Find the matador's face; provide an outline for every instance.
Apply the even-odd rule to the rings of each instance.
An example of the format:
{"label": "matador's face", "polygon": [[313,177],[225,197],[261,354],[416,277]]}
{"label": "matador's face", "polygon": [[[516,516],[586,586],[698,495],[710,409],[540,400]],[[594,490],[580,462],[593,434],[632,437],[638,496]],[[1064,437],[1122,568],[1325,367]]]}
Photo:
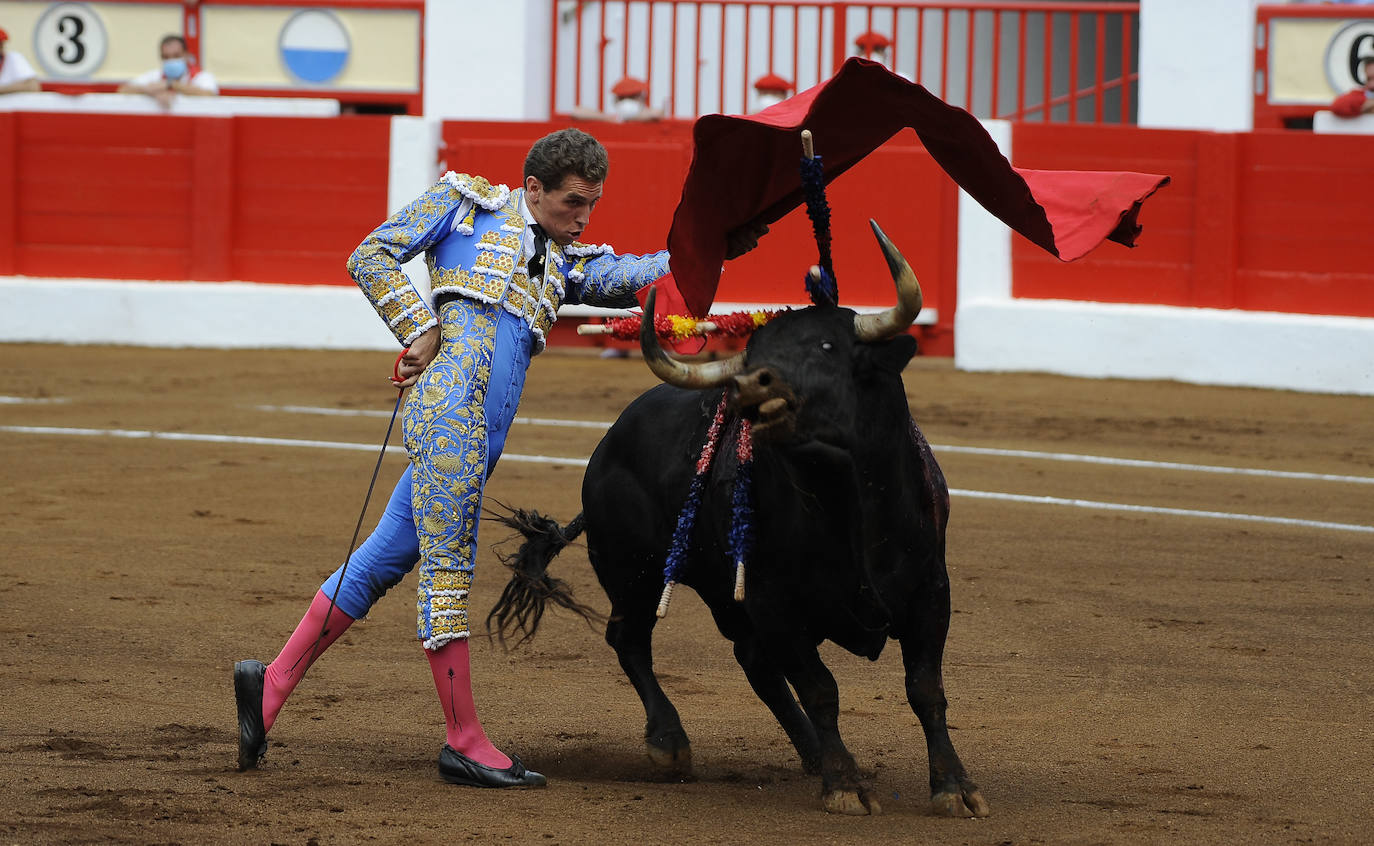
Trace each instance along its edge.
{"label": "matador's face", "polygon": [[579,238],[588,224],[592,211],[603,194],[604,182],[590,182],[575,175],[568,175],[557,188],[547,188],[534,175],[526,178],[526,203],[536,220],[559,246],[566,246]]}

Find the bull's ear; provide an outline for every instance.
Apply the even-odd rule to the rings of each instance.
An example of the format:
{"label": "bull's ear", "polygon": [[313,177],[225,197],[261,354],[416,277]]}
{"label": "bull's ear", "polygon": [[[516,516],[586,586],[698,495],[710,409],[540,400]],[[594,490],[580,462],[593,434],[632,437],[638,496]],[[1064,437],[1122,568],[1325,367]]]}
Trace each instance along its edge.
{"label": "bull's ear", "polygon": [[914,337],[905,332],[892,338],[874,343],[862,343],[857,346],[857,356],[861,365],[892,373],[901,373],[917,351],[917,343]]}

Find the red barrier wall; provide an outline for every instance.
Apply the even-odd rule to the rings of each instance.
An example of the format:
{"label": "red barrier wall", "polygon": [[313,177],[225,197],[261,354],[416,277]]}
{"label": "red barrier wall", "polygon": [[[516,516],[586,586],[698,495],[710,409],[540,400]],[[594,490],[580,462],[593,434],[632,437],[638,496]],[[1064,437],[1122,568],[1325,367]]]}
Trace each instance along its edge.
{"label": "red barrier wall", "polygon": [[[245,117],[219,118],[41,113],[0,114],[0,185],[11,202],[0,201],[0,233],[14,232],[0,247],[0,275],[257,282],[352,285],[342,266],[350,251],[385,217],[390,132],[387,118],[358,116],[333,119]],[[918,329],[926,353],[952,355],[952,326],[956,281],[956,191],[909,132],[831,184],[833,255],[845,305],[887,305],[894,299],[890,276],[865,222],[871,216],[879,221],[922,278],[927,307],[938,311],[939,323]],[[645,252],[663,249],[691,155],[690,123],[666,122],[656,124],[591,126],[612,154],[607,196],[598,207],[589,238],[612,241],[620,251]],[[728,265],[717,299],[736,302],[806,302],[801,276],[818,255],[808,219],[800,208],[778,223],[756,251]],[[567,124],[485,123],[448,123],[443,127],[448,167],[517,185],[531,140]]]}
{"label": "red barrier wall", "polygon": [[342,266],[348,254],[385,215],[390,132],[388,118],[219,118],[43,113],[0,114],[0,188],[11,186],[0,206],[0,231],[14,233],[0,248],[0,275],[20,274],[29,276],[352,284]]}
{"label": "red barrier wall", "polygon": [[1084,260],[1067,266],[1017,238],[1013,247],[1014,296],[1374,317],[1374,270],[1367,259],[1368,243],[1362,224],[1366,198],[1374,195],[1374,173],[1368,165],[1368,137],[1271,131],[1235,134],[1112,127],[1065,127],[1017,123],[1012,138],[1017,167],[1141,171],[1171,175],[1173,182],[1148,201],[1140,218],[1145,230],[1135,251],[1106,244]]}
{"label": "red barrier wall", "polygon": [[321,121],[307,118],[235,118],[234,172],[232,265],[235,278],[269,282],[354,284],[343,267],[347,258],[367,234],[386,218],[390,133],[388,117],[355,117]]}
{"label": "red barrier wall", "polygon": [[194,279],[190,224],[194,176],[194,120],[182,118],[150,116],[142,120],[102,116],[58,114],[19,114],[14,116],[16,233],[12,266],[1,271],[34,276]]}
{"label": "red barrier wall", "polygon": [[13,274],[16,261],[18,195],[16,127],[19,119],[14,113],[0,113],[0,274]]}
{"label": "red barrier wall", "polygon": [[[0,275],[301,283],[351,285],[342,262],[386,212],[390,129],[388,118],[212,118],[44,113],[0,113]],[[1365,258],[1363,198],[1374,195],[1374,174],[1364,162],[1367,138],[1291,132],[1219,133],[1017,123],[1013,138],[1016,164],[1021,167],[1148,171],[1174,177],[1144,208],[1142,245],[1134,250],[1106,244],[1083,261],[1065,265],[1018,238],[1012,239],[1015,296],[1374,317],[1374,275]],[[930,160],[911,133],[904,133],[830,185],[835,263],[845,304],[883,306],[893,299],[890,278],[865,223],[877,218],[920,275],[929,307],[938,310],[939,324],[918,329],[927,354],[951,354],[956,290],[956,189]],[[690,124],[670,121],[652,125],[589,125],[611,151],[611,175],[588,238],[611,241],[622,251],[645,252],[663,248],[691,154]],[[756,251],[727,265],[717,300],[739,302],[805,302],[801,275],[817,254],[805,211],[798,209],[776,225]],[[448,167],[516,184],[531,140],[566,123],[446,123],[443,134]]]}
{"label": "red barrier wall", "polygon": [[[832,183],[827,193],[832,212],[833,256],[843,305],[890,305],[895,298],[891,277],[866,221],[876,219],[907,258],[921,280],[927,308],[938,310],[938,324],[917,328],[926,354],[953,355],[952,330],[957,278],[957,189],[925,152],[912,132],[905,132]],[[584,126],[607,146],[611,164],[606,191],[585,237],[592,242],[609,241],[620,252],[644,253],[664,249],[692,152],[691,123],[667,121],[653,124],[597,124]],[[817,257],[816,243],[803,207],[776,223],[755,251],[726,265],[716,301],[806,303],[803,275]],[[569,125],[565,122],[547,123],[447,122],[443,130],[447,168],[476,173],[514,186],[518,183],[528,147],[540,135]],[[824,155],[824,139],[817,139],[817,153]]]}

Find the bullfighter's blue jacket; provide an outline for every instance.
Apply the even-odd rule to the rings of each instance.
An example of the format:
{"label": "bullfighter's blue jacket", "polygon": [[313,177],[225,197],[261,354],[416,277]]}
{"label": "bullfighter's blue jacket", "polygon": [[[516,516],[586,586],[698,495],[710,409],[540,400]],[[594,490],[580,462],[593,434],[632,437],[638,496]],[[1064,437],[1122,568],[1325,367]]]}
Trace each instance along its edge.
{"label": "bullfighter's blue jacket", "polygon": [[477,176],[449,172],[433,187],[373,231],[348,258],[348,270],[397,339],[405,346],[437,323],[435,314],[401,269],[401,265],[423,252],[427,255],[433,297],[452,294],[494,304],[523,319],[531,329],[533,354],[543,350],[546,334],[563,302],[613,307],[635,306],[634,292],[668,273],[668,253],[664,251],[644,256],[616,255],[608,244],[597,246],[575,242],[563,248],[550,241],[543,278],[529,278],[525,267],[534,243],[527,230],[523,188],[512,190]]}
{"label": "bullfighter's blue jacket", "polygon": [[[409,392],[402,416],[402,431],[411,466],[395,488],[386,518],[359,551],[362,568],[350,571],[343,592],[348,608],[362,613],[418,561],[417,634],[427,650],[469,635],[467,603],[477,555],[477,537],[484,481],[494,468],[515,415],[530,358],[544,348],[546,333],[563,301],[625,307],[635,303],[635,291],[667,273],[667,251],[647,256],[616,256],[609,246],[547,244],[543,273],[531,277],[526,264],[536,245],[522,189],[512,190],[475,176],[451,173],[372,232],[348,260],[348,270],[400,343],[408,345],[432,326],[441,328],[438,351]],[[424,301],[400,266],[422,252],[427,256],[434,306]],[[342,568],[333,580],[344,582]]]}

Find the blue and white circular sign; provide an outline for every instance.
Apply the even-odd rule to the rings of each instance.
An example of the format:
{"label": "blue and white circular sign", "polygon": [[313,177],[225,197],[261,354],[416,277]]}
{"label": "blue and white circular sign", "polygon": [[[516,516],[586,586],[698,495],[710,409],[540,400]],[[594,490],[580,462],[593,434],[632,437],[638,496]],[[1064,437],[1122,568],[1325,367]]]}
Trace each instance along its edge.
{"label": "blue and white circular sign", "polygon": [[348,33],[342,22],[329,10],[301,10],[291,17],[282,28],[279,40],[280,57],[287,72],[299,82],[314,85],[327,84],[337,78],[347,65],[351,49]]}

